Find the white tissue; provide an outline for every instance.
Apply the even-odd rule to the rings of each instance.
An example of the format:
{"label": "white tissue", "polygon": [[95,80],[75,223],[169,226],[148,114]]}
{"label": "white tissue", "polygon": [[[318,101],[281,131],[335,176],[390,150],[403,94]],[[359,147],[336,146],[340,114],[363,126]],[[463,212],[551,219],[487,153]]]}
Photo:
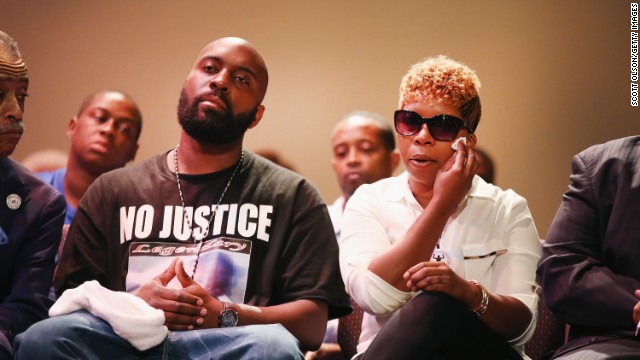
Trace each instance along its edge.
{"label": "white tissue", "polygon": [[467,142],[467,138],[465,137],[460,137],[453,142],[451,146],[452,150],[456,151],[460,142],[463,142],[466,146]]}

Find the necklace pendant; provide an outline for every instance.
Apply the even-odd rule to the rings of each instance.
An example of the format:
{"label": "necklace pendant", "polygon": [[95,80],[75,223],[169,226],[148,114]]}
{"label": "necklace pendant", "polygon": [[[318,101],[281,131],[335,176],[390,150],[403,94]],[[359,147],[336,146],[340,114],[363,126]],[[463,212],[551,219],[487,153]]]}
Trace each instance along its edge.
{"label": "necklace pendant", "polygon": [[[239,170],[242,166],[244,158],[244,151],[242,148],[240,158],[233,172],[225,186],[209,218],[206,228],[201,232],[197,234],[194,230],[191,222],[185,210],[184,217],[185,227],[186,225],[191,233],[191,237],[197,246],[197,251],[192,274],[192,279],[195,278],[199,260],[203,245],[204,240],[208,234],[212,221],[216,214],[217,210],[225,196],[232,182]],[[180,181],[178,163],[179,149],[179,145],[176,145],[174,152],[174,172],[179,196],[182,208],[186,209]]]}

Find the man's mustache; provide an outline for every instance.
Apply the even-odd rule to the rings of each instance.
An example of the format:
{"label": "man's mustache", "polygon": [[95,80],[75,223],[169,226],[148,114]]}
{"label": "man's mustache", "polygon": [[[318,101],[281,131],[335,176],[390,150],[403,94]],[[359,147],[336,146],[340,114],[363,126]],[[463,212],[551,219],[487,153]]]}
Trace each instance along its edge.
{"label": "man's mustache", "polygon": [[6,124],[0,124],[0,134],[2,133],[17,132],[22,132],[25,130],[25,126],[23,122],[21,121],[13,121],[13,122]]}
{"label": "man's mustache", "polygon": [[227,109],[230,109],[230,105],[227,97],[226,94],[220,91],[212,91],[214,92],[210,92],[197,96],[196,101],[197,102],[201,102],[206,100],[212,97],[214,97],[218,98],[226,105]]}

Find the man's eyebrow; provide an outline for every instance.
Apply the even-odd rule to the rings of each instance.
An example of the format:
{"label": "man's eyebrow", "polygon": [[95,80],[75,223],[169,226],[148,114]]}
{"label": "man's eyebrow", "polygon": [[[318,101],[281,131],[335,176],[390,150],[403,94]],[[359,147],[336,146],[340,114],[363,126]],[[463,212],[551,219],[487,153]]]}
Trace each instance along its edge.
{"label": "man's eyebrow", "polygon": [[118,121],[126,121],[132,123],[137,123],[138,121],[133,113],[131,116],[125,116],[115,117],[113,113],[109,108],[102,106],[94,106],[87,109],[90,110],[99,110],[108,114],[111,116],[114,116],[114,119]]}
{"label": "man's eyebrow", "polygon": [[28,76],[24,76],[16,77],[11,75],[3,74],[0,73],[0,81],[6,81],[17,80],[21,82],[26,83],[28,84],[29,80],[29,78]]}
{"label": "man's eyebrow", "polygon": [[[217,63],[221,63],[224,64],[223,60],[216,56],[204,56],[200,61],[200,62],[207,61],[213,61]],[[256,72],[252,69],[248,67],[239,65],[236,65],[239,69],[248,73],[253,77],[257,79],[257,77]]]}

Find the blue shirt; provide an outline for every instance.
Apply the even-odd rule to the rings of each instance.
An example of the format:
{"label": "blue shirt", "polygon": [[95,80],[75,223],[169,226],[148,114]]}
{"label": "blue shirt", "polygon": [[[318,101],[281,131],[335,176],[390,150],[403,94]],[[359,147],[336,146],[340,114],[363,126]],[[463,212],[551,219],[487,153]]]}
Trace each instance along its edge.
{"label": "blue shirt", "polygon": [[[45,182],[51,185],[61,193],[66,198],[63,184],[66,173],[66,168],[61,168],[56,170],[47,172],[42,172],[35,174]],[[72,207],[67,201],[65,221],[64,224],[66,225],[70,224],[76,212],[76,208]]]}

